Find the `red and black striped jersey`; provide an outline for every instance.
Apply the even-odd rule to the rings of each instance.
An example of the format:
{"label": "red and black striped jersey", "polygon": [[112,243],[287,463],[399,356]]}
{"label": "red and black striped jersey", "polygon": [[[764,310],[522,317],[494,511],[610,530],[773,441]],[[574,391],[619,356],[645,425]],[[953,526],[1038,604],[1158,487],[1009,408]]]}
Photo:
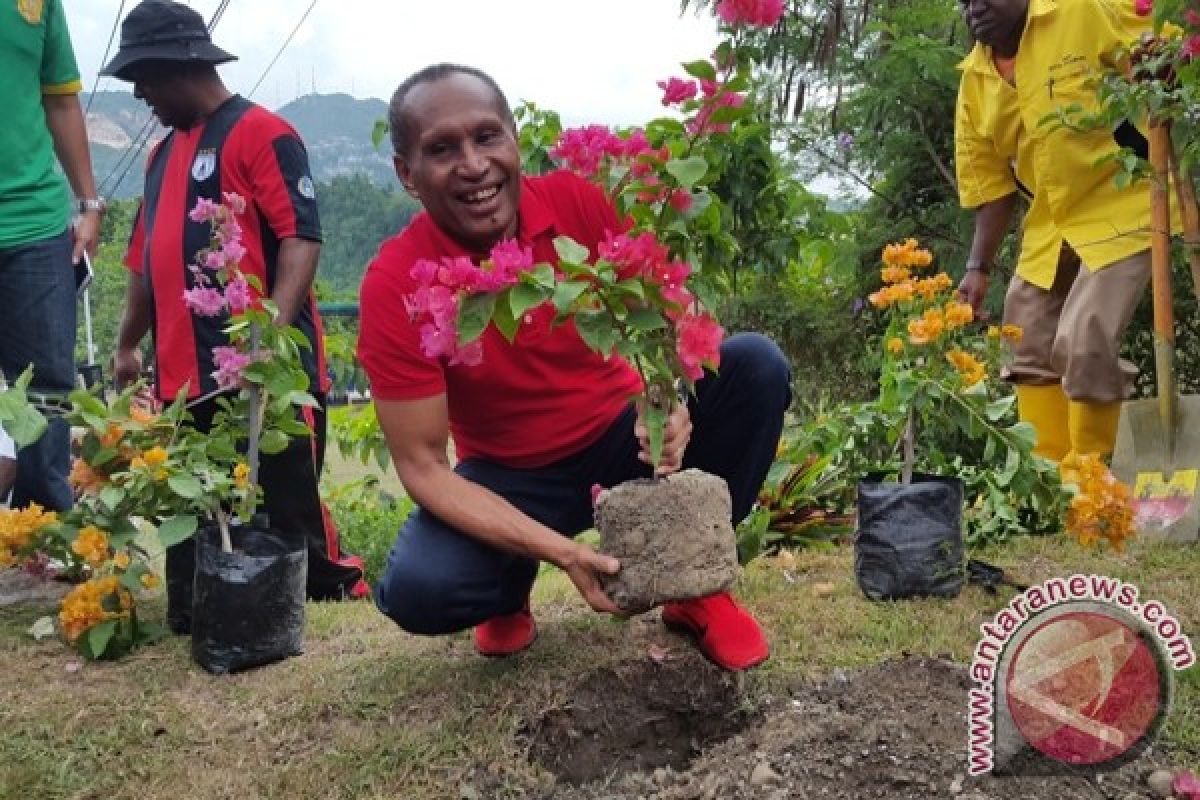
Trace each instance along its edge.
{"label": "red and black striped jersey", "polygon": [[[236,94],[194,129],[174,129],[152,152],[147,163],[144,191],[124,263],[144,279],[151,297],[157,392],[161,399],[170,401],[185,384],[192,399],[216,390],[212,347],[229,344],[223,330],[229,319],[225,316],[207,318],[191,314],[184,301],[184,291],[196,286],[188,265],[194,263],[198,252],[209,246],[210,222],[193,222],[188,215],[201,197],[220,203],[224,192],[236,192],[246,200],[246,212],[239,217],[246,254],[240,265],[244,274],[257,276],[269,294],[274,288],[280,243],[292,236],[319,242],[321,235],[315,192],[306,151],[297,133],[285,120]],[[312,291],[293,323],[313,345],[301,354],[314,391],[329,390],[322,340],[322,328]]]}

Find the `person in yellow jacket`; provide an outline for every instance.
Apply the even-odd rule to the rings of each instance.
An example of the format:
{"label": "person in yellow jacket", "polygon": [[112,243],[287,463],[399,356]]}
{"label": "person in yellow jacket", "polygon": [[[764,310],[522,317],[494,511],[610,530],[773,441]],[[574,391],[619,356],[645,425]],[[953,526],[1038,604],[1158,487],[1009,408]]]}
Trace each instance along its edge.
{"label": "person in yellow jacket", "polygon": [[1127,396],[1136,370],[1119,356],[1122,338],[1149,278],[1150,217],[1148,185],[1144,182],[1122,189],[1114,184],[1115,165],[1097,165],[1103,156],[1117,149],[1116,139],[1145,142],[1133,126],[1125,124],[1116,138],[1110,129],[1080,131],[1045,120],[1070,106],[1097,109],[1096,84],[1103,72],[1117,66],[1116,54],[1149,28],[1149,20],[1135,14],[1133,0],[959,0],[976,45],[962,63],[955,127],[956,169],[961,205],[976,209],[974,237],[960,294],[978,310],[987,289],[989,268],[1011,222],[1019,193],[1028,201],[1017,268],[1005,297],[1004,322],[1025,329],[1006,377],[1016,384],[1019,416],[1037,429],[1039,454],[1069,465],[1077,455],[1108,455],[1112,451],[1121,401]]}

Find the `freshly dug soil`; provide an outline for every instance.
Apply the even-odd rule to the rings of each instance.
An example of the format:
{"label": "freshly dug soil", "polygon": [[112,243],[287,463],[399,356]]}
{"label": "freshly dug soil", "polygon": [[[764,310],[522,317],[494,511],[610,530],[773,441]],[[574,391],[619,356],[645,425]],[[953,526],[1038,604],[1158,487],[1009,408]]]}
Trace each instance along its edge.
{"label": "freshly dug soil", "polygon": [[[577,701],[568,709],[555,709],[530,722],[533,760],[558,776],[558,784],[525,794],[544,800],[749,800],[899,798],[903,800],[992,800],[1026,798],[1053,800],[1129,800],[1153,796],[1145,778],[1153,770],[1170,763],[1164,753],[1152,749],[1133,762],[1096,777],[1064,769],[1058,774],[966,777],[966,712],[969,681],[965,667],[938,659],[908,658],[856,672],[837,671],[820,684],[798,686],[788,695],[771,698],[754,715],[716,689],[722,674],[713,666],[675,650],[666,662],[588,674],[580,683]],[[665,718],[695,723],[693,743],[677,728],[661,739],[631,732],[651,730]],[[675,753],[686,743],[704,750],[688,763],[666,758],[665,749]],[[725,728],[708,726],[724,704],[729,709]]]}
{"label": "freshly dug soil", "polygon": [[618,607],[629,613],[641,613],[670,600],[690,599],[730,588],[738,570],[735,534],[731,524],[731,503],[727,485],[721,478],[696,470],[687,470],[664,479],[631,481],[599,494],[594,521],[601,537],[601,551],[621,561],[621,572],[606,582],[605,589]]}

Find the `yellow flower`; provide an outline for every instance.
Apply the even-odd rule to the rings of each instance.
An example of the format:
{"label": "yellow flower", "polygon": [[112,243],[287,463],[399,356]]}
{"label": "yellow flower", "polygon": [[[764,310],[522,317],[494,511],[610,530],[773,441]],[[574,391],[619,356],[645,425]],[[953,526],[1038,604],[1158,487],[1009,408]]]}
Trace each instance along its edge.
{"label": "yellow flower", "polygon": [[908,280],[911,274],[909,270],[905,267],[897,266],[887,266],[881,272],[881,277],[883,282],[887,284],[896,284]]}
{"label": "yellow flower", "polygon": [[152,448],[144,453],[144,458],[147,465],[157,467],[165,463],[169,457],[167,450],[160,446],[157,446]]}
{"label": "yellow flower", "polygon": [[946,352],[946,358],[957,370],[965,386],[970,387],[985,379],[987,373],[986,368],[976,357],[957,348]]}
{"label": "yellow flower", "polygon": [[898,355],[902,353],[904,349],[904,341],[898,337],[890,337],[887,343],[887,350],[894,355]]}
{"label": "yellow flower", "polygon": [[233,477],[236,488],[245,489],[248,485],[250,470],[248,465],[244,462],[240,462],[233,468]]}
{"label": "yellow flower", "polygon": [[132,420],[142,425],[150,425],[155,423],[158,419],[158,415],[148,411],[138,406],[132,406],[130,409],[130,416]]}
{"label": "yellow flower", "polygon": [[972,306],[970,304],[953,301],[946,305],[945,310],[945,318],[947,327],[953,330],[964,326],[972,321],[974,317]]}
{"label": "yellow flower", "polygon": [[888,267],[907,268],[919,268],[929,266],[932,262],[932,255],[928,250],[920,249],[915,239],[910,238],[902,243],[894,243],[885,246],[882,252],[882,260]]}
{"label": "yellow flower", "polygon": [[1000,338],[1002,334],[1000,327],[993,325],[988,327],[987,331],[987,335],[989,338],[996,339]]}
{"label": "yellow flower", "polygon": [[1001,329],[1001,335],[1015,344],[1020,343],[1023,338],[1023,329],[1019,326],[1011,324],[1005,324]]}
{"label": "yellow flower", "polygon": [[143,587],[150,590],[157,588],[160,584],[160,580],[156,574],[152,573],[145,573],[140,577],[140,582]]}
{"label": "yellow flower", "polygon": [[87,630],[102,622],[127,615],[127,611],[123,613],[118,613],[104,609],[104,602],[116,593],[118,606],[125,607],[129,592],[120,589],[118,579],[112,575],[93,579],[75,587],[63,600],[59,615],[59,619],[64,633],[69,642],[74,642]]}
{"label": "yellow flower", "polygon": [[126,570],[129,566],[131,562],[129,555],[124,550],[115,554],[113,561],[117,569],[122,570]]}
{"label": "yellow flower", "polygon": [[119,443],[125,433],[118,424],[110,423],[107,428],[106,432],[99,437],[101,445],[105,448],[114,448]]}
{"label": "yellow flower", "polygon": [[95,493],[107,483],[104,475],[96,471],[82,458],[76,458],[73,462],[68,481],[75,488],[86,493]]}
{"label": "yellow flower", "polygon": [[108,536],[100,529],[92,525],[89,525],[80,530],[71,547],[72,551],[84,559],[93,566],[99,566],[108,558],[109,548]]}
{"label": "yellow flower", "polygon": [[889,294],[885,289],[869,294],[868,300],[872,306],[881,309],[887,308],[891,303]]}
{"label": "yellow flower", "polygon": [[21,509],[0,509],[0,549],[8,552],[9,557],[15,558],[15,553],[34,545],[37,537],[45,528],[57,522],[56,512],[45,512],[41,506],[31,502],[28,507]]}
{"label": "yellow flower", "polygon": [[148,465],[144,458],[141,456],[135,456],[130,463],[130,467],[136,469],[145,469]]}
{"label": "yellow flower", "polygon": [[1116,550],[1121,550],[1127,540],[1136,534],[1130,489],[1114,477],[1098,457],[1090,455],[1078,458],[1077,466],[1079,492],[1073,499],[1067,514],[1067,531],[1084,546],[1093,547],[1105,541]]}
{"label": "yellow flower", "polygon": [[154,480],[161,482],[166,480],[169,476],[168,470],[164,469],[158,469],[154,475]]}

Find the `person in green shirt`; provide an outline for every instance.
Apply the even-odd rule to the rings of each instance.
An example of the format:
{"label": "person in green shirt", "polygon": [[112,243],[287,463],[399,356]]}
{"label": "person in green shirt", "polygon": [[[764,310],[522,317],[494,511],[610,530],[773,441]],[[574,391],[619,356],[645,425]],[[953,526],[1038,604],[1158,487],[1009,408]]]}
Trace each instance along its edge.
{"label": "person in green shirt", "polygon": [[[33,364],[32,391],[58,397],[72,390],[75,378],[76,289],[74,264],[95,250],[105,203],[96,194],[79,94],[82,86],[60,0],[0,0],[0,109],[0,224],[0,316],[6,331],[0,338],[0,371],[11,381]],[[64,419],[54,419],[40,441],[20,450],[13,499],[14,507],[36,502],[47,508],[62,510],[73,504],[67,477],[69,472],[69,429]],[[55,168],[56,154],[66,179]],[[80,216],[72,227],[73,208]],[[76,199],[73,205],[67,183]]]}

